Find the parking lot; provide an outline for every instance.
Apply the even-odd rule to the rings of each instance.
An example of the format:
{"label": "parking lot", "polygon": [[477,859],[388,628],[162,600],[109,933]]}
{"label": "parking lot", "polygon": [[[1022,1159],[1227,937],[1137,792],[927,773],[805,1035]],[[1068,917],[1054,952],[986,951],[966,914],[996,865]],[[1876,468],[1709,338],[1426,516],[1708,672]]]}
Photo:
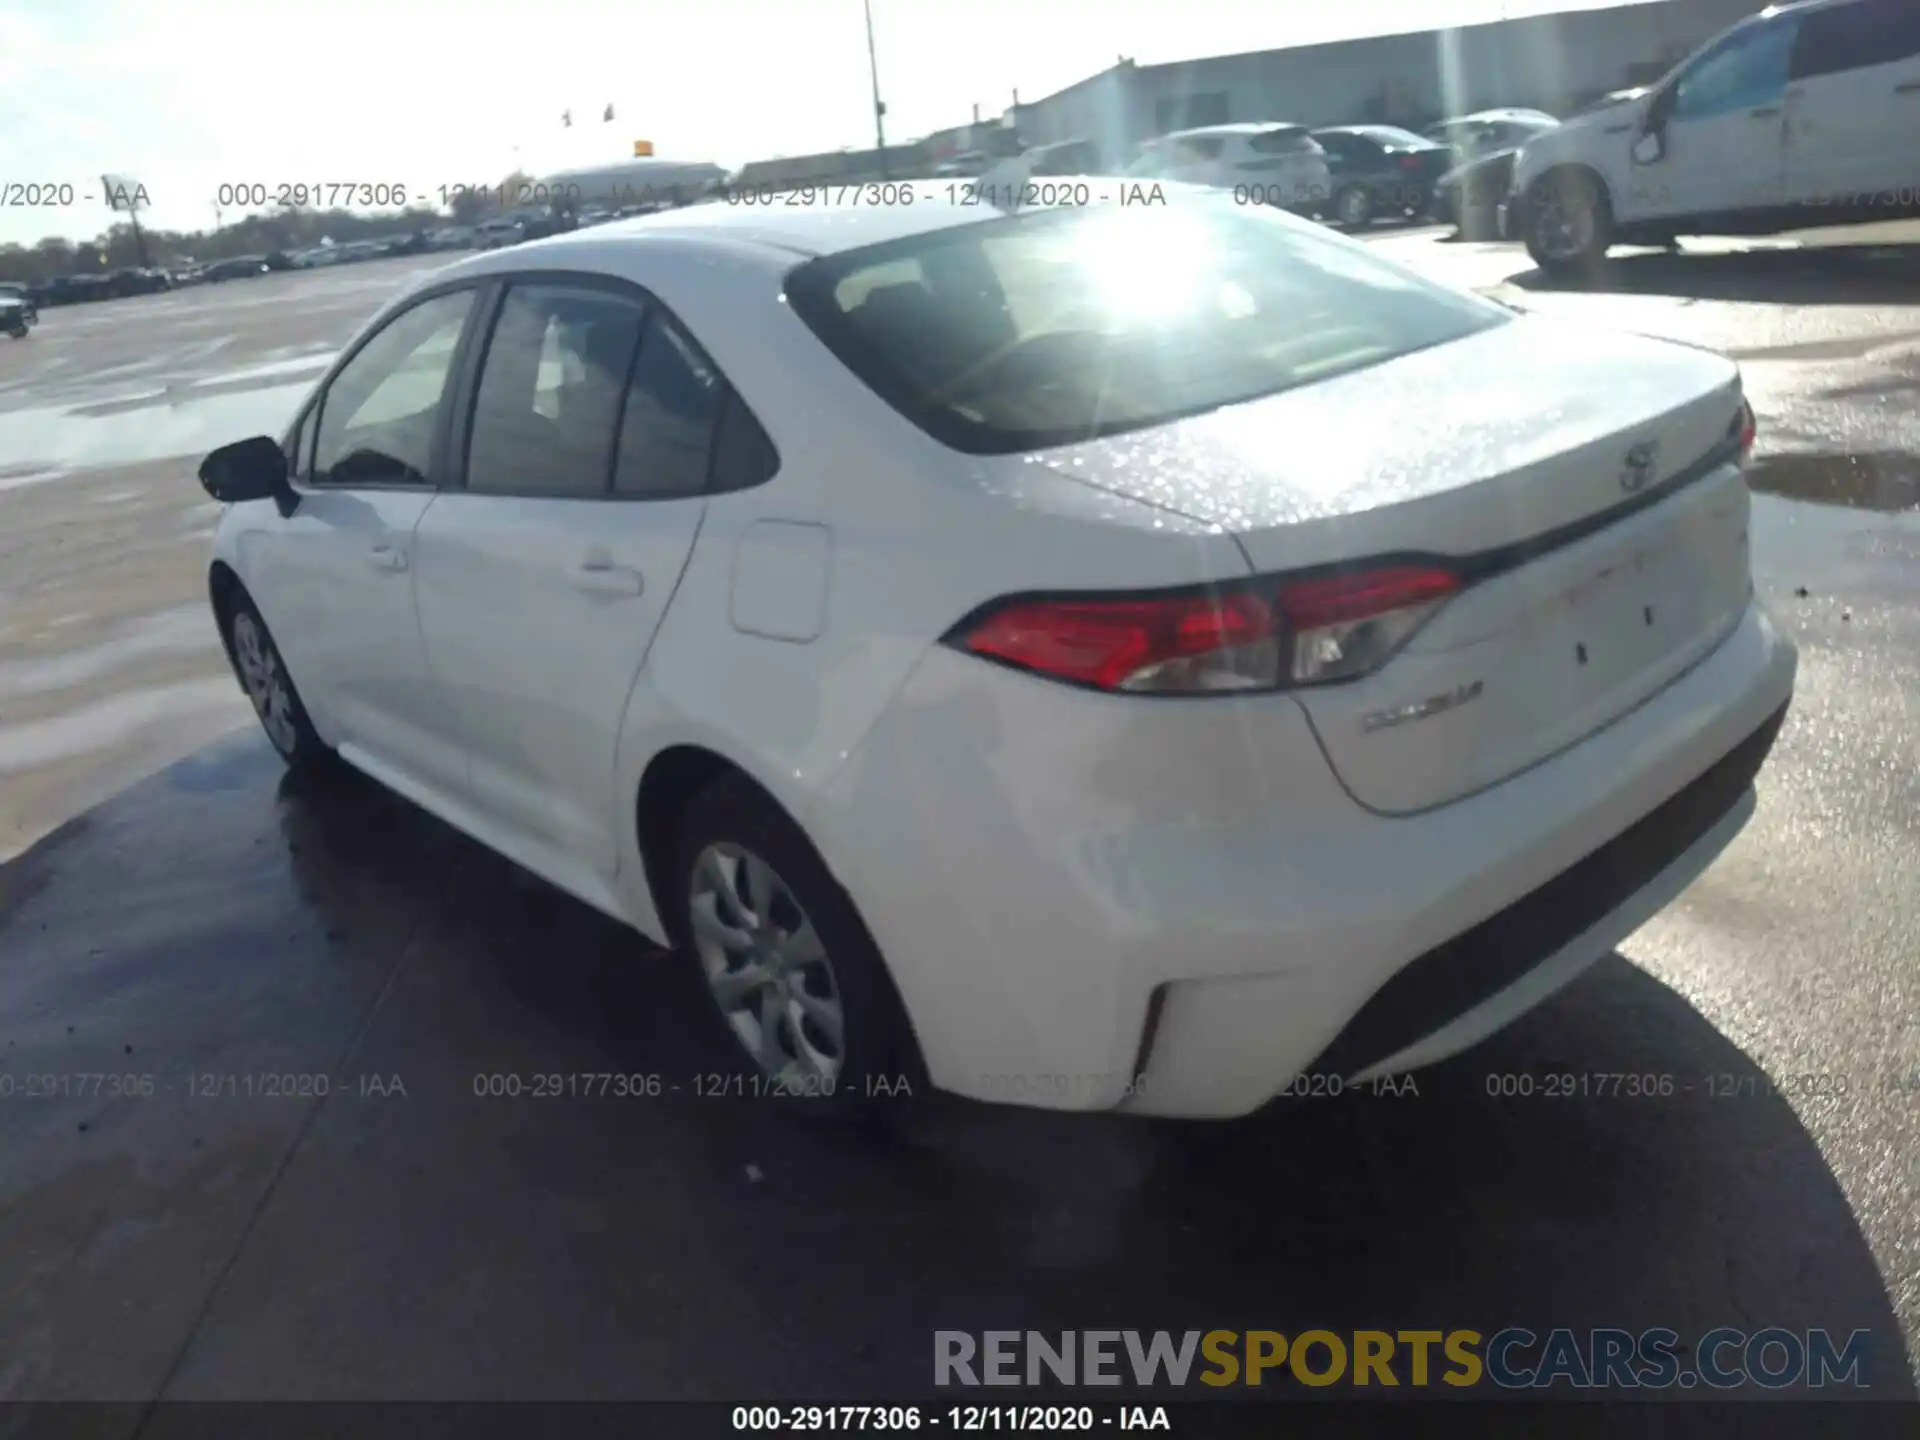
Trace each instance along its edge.
{"label": "parking lot", "polygon": [[[1371,243],[1429,274],[1580,325],[1630,328],[1728,351],[1742,363],[1760,424],[1753,537],[1759,591],[1802,650],[1798,694],[1746,832],[1684,899],[1550,1003],[1477,1050],[1417,1077],[1417,1094],[1350,1094],[1221,1125],[1170,1125],[936,1103],[857,1130],[797,1124],[771,1102],[697,1094],[726,1057],[693,1020],[708,1002],[693,979],[628,933],[368,783],[316,789],[286,779],[225,666],[204,599],[205,544],[217,514],[192,476],[210,446],[277,427],[361,318],[429,261],[392,260],[55,311],[0,359],[0,1074],[149,1076],[132,1093],[0,1098],[0,1399],[880,1399],[928,1391],[934,1329],[1667,1327],[1871,1331],[1873,1396],[1913,1398],[1920,1311],[1920,251],[1904,229],[1621,255],[1594,286],[1550,286],[1516,246],[1451,243],[1435,229],[1381,230]],[[1674,1077],[1667,1097],[1500,1095],[1501,1079],[1561,1070]],[[489,1077],[588,1073],[659,1077],[645,1098],[506,1098]]]}

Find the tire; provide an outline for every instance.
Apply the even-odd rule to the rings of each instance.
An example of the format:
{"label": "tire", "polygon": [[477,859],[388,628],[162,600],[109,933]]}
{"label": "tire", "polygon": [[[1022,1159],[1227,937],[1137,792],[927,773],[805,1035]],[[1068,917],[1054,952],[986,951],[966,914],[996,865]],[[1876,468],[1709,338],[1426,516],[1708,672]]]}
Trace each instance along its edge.
{"label": "tire", "polygon": [[[682,817],[666,906],[676,946],[689,956],[735,1063],[752,1080],[750,1093],[820,1116],[872,1115],[882,1107],[924,1098],[930,1092],[910,1024],[884,962],[851,901],[797,825],[745,777],[727,775],[694,796]],[[767,973],[770,966],[780,974],[755,984],[747,972]]]}
{"label": "tire", "polygon": [[1373,197],[1365,186],[1355,185],[1346,187],[1336,193],[1333,199],[1334,216],[1342,228],[1348,230],[1359,230],[1367,228],[1372,222],[1374,215]]}
{"label": "tire", "polygon": [[30,328],[23,322],[17,322],[8,326],[8,334],[14,340],[19,340],[27,338]]}
{"label": "tire", "polygon": [[1612,242],[1614,227],[1609,199],[1601,183],[1586,170],[1566,169],[1545,174],[1528,192],[1523,233],[1529,255],[1540,269],[1554,276],[1589,275],[1600,267]]}
{"label": "tire", "polygon": [[337,757],[318,735],[284,661],[260,613],[248,595],[236,583],[222,607],[221,630],[231,665],[269,740],[289,768],[302,771],[328,769],[337,763]]}

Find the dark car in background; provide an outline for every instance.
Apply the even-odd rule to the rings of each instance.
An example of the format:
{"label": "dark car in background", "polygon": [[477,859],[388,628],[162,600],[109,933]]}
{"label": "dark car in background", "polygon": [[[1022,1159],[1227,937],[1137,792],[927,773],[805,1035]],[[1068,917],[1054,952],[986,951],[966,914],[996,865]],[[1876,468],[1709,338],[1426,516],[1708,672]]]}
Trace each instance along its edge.
{"label": "dark car in background", "polygon": [[215,261],[204,268],[203,277],[207,282],[220,282],[242,278],[249,278],[268,273],[270,268],[264,255],[252,255]]}
{"label": "dark car in background", "polygon": [[1367,124],[1321,128],[1310,132],[1327,155],[1332,195],[1330,210],[1334,219],[1346,230],[1361,230],[1380,217],[1419,217],[1427,212],[1437,181],[1453,165],[1452,153],[1445,145],[1395,126]]}
{"label": "dark car in background", "polygon": [[1503,239],[1497,214],[1509,188],[1515,158],[1528,139],[1558,127],[1560,121],[1543,112],[1515,109],[1483,112],[1446,121],[1428,131],[1428,135],[1446,135],[1457,164],[1436,185],[1433,209],[1436,218],[1455,225],[1463,240]]}
{"label": "dark car in background", "polygon": [[0,282],[0,305],[10,301],[20,308],[20,317],[28,324],[36,323],[39,315],[38,302],[35,290],[24,283],[12,282]]}
{"label": "dark car in background", "polygon": [[169,274],[164,270],[147,267],[130,267],[115,271],[109,279],[111,293],[118,298],[159,293],[173,289],[173,283]]}

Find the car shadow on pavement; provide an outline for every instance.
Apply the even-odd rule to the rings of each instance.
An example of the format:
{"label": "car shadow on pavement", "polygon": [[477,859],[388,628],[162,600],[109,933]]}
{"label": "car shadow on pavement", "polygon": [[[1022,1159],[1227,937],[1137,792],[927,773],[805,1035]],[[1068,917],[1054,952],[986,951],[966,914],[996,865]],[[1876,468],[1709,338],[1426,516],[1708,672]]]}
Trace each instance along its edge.
{"label": "car shadow on pavement", "polygon": [[[933,1383],[934,1330],[1241,1329],[1670,1328],[1690,1339],[1718,1326],[1871,1332],[1870,1396],[1912,1398],[1912,1370],[1884,1284],[1845,1195],[1789,1103],[1681,997],[1616,955],[1506,1034],[1416,1079],[1418,1094],[1349,1094],[1217,1125],[1051,1114],[916,1097],[861,1125],[821,1124],[735,1089],[709,1000],[687,968],[368,782],[284,780],[267,745],[251,734],[230,739],[111,801],[0,870],[0,1054],[13,1075],[148,1074],[154,1085],[60,1091],[10,1108],[0,1190],[10,1241],[0,1252],[0,1398],[349,1399],[824,1399],[925,1397]],[[1548,1073],[1673,1076],[1673,1095],[1546,1098]]]}
{"label": "car shadow on pavement", "polygon": [[1691,252],[1683,238],[1680,251],[1617,252],[1590,275],[1560,277],[1534,268],[1511,276],[1509,283],[1524,290],[1636,294],[1709,300],[1807,305],[1905,304],[1920,301],[1920,244],[1860,244]]}

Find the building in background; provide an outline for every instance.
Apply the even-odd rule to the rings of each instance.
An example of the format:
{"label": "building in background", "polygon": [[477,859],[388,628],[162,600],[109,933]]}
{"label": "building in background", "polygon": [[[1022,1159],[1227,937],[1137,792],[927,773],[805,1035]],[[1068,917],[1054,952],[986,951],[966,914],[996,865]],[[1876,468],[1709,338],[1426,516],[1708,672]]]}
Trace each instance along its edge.
{"label": "building in background", "polygon": [[[1385,122],[1417,128],[1443,118],[1494,107],[1523,106],[1564,116],[1610,91],[1652,82],[1714,34],[1761,7],[1753,0],[1653,0],[1639,4],[1555,13],[1440,30],[1406,33],[1150,65],[1128,59],[1039,100],[1013,103],[1002,115],[940,130],[914,145],[889,147],[889,171],[895,179],[922,176],[970,151],[1000,156],[1012,148],[1080,140],[1094,143],[1108,166],[1123,165],[1142,141],[1176,130],[1232,122],[1283,120],[1319,126]],[[866,150],[751,162],[734,177],[737,184],[778,186],[881,178],[877,152]]]}
{"label": "building in background", "polygon": [[1714,34],[1760,7],[1751,0],[1656,0],[1641,4],[1534,16],[1442,30],[1397,34],[1152,65],[1127,60],[1043,99],[1018,105],[1011,117],[1028,145],[1091,139],[1109,154],[1129,155],[1140,142],[1174,130],[1236,122],[1282,120],[1315,125],[1389,123],[1417,127],[1448,116],[1501,106],[1524,106],[1564,115],[1610,91],[1651,82]]}

